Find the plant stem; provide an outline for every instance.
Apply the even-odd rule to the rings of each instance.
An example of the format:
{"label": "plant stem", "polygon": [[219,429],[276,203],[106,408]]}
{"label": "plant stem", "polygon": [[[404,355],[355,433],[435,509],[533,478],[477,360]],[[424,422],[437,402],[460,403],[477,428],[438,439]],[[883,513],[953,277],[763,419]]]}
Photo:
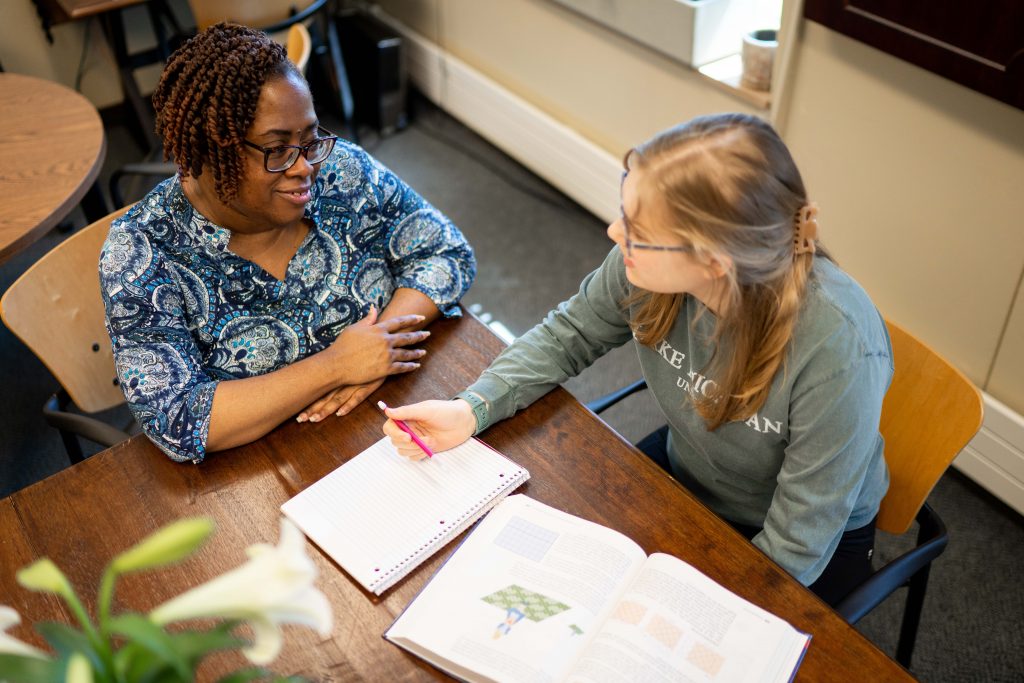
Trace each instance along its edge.
{"label": "plant stem", "polygon": [[114,674],[113,655],[108,641],[105,636],[101,636],[96,627],[89,618],[88,614],[73,588],[69,586],[69,590],[63,597],[82,627],[84,632],[107,669],[104,673],[104,680],[113,680],[108,677]]}
{"label": "plant stem", "polygon": [[117,573],[114,571],[112,566],[108,566],[102,578],[97,600],[98,623],[101,635],[104,639],[108,638],[108,625],[115,583],[117,578]]}

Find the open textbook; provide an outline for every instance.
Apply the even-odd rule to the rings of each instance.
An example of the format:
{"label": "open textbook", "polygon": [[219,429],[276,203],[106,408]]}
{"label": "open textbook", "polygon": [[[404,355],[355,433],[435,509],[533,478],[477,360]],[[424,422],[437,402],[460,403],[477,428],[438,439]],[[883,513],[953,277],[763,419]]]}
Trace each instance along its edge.
{"label": "open textbook", "polygon": [[529,478],[528,471],[477,439],[471,439],[450,450],[436,453],[433,458],[415,461],[400,456],[388,438],[383,438],[283,504],[282,511],[316,544],[367,589],[379,595],[484,515],[491,507]]}
{"label": "open textbook", "polygon": [[519,494],[505,499],[484,518],[389,629],[384,637],[450,674],[467,681],[677,682],[682,681],[790,681],[811,638],[781,619],[735,595],[678,558],[663,554],[646,555],[636,543],[618,532],[558,510]]}

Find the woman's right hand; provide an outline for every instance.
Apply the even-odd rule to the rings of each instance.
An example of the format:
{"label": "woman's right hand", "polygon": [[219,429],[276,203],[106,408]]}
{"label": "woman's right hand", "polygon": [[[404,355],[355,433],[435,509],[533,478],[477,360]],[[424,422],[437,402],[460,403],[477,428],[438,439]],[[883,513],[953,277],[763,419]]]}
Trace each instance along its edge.
{"label": "woman's right hand", "polygon": [[405,315],[377,322],[378,312],[375,307],[371,307],[369,314],[362,320],[345,328],[328,349],[333,355],[337,364],[337,386],[366,384],[390,375],[413,371],[420,367],[419,360],[426,354],[426,350],[405,348],[411,345],[421,343],[430,336],[429,331],[402,331],[423,322],[424,317],[420,315]]}
{"label": "woman's right hand", "polygon": [[400,430],[393,420],[402,420],[433,451],[444,451],[459,445],[471,437],[476,429],[476,421],[470,404],[460,398],[448,401],[431,400],[396,408],[388,408],[385,413],[389,419],[384,423],[383,430],[401,455],[417,461],[427,456],[404,430]]}

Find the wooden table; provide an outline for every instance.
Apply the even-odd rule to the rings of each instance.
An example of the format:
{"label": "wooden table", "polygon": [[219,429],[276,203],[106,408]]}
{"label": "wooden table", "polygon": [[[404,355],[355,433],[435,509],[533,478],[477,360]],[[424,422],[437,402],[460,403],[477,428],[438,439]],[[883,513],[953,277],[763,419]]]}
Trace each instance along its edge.
{"label": "wooden table", "polygon": [[[15,569],[42,555],[54,559],[83,594],[90,610],[105,561],[145,535],[178,517],[203,514],[216,518],[218,530],[206,548],[184,565],[147,575],[128,577],[118,588],[118,607],[144,610],[244,561],[243,548],[257,542],[276,542],[280,504],[380,438],[381,416],[366,402],[350,415],[316,424],[287,423],[253,444],[212,456],[200,466],[174,464],[139,436],[0,501],[0,594],[13,602],[28,624],[43,619],[71,620],[56,600],[24,591],[13,581]],[[666,552],[680,557],[739,594],[814,635],[797,681],[911,680],[908,674],[688,493],[560,388],[513,418],[487,430],[485,440],[530,470],[532,478],[520,491],[551,505],[617,529],[636,540],[647,552]],[[443,674],[380,638],[384,631],[455,547],[451,544],[380,598],[367,593],[317,550],[312,549],[322,574],[318,584],[332,602],[336,622],[332,636],[322,640],[309,629],[287,627],[284,651],[272,668],[281,673],[300,673],[316,681],[413,681],[446,679]],[[434,324],[426,363],[418,372],[388,381],[374,397],[394,404],[452,395],[477,376],[502,346],[481,323],[472,318]],[[213,659],[200,678],[205,681],[243,663],[235,652]],[[40,645],[41,641],[24,622],[10,633]]]}
{"label": "wooden table", "polygon": [[99,113],[86,98],[65,86],[46,80],[14,73],[0,73],[0,183],[0,263],[45,234],[66,216],[90,190],[100,171],[106,152],[106,139]]}
{"label": "wooden table", "polygon": [[84,19],[110,11],[115,11],[146,2],[148,0],[32,0],[49,26],[80,19]]}

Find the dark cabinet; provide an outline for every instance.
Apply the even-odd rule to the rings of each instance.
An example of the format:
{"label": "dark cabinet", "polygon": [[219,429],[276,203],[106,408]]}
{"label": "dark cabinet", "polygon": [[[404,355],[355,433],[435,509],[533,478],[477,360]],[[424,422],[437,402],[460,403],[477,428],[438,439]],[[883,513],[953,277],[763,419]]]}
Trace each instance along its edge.
{"label": "dark cabinet", "polygon": [[1024,0],[903,0],[805,0],[804,17],[966,86],[1024,110]]}

